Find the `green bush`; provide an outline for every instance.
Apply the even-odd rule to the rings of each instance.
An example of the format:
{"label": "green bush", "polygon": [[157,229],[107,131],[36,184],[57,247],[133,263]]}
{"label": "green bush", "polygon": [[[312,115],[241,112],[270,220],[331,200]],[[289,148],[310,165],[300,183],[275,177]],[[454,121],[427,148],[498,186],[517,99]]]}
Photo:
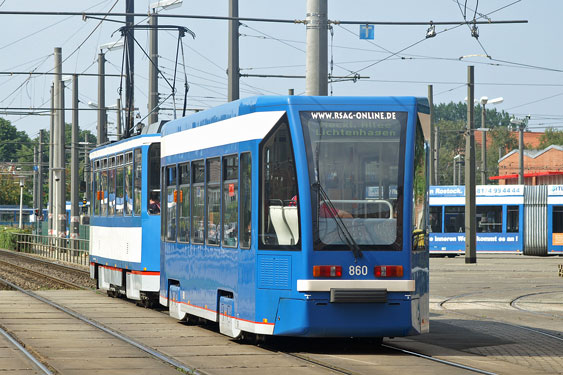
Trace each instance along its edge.
{"label": "green bush", "polygon": [[31,231],[28,229],[21,230],[18,228],[4,227],[0,227],[0,248],[3,249],[16,250],[17,246],[17,233],[28,233]]}

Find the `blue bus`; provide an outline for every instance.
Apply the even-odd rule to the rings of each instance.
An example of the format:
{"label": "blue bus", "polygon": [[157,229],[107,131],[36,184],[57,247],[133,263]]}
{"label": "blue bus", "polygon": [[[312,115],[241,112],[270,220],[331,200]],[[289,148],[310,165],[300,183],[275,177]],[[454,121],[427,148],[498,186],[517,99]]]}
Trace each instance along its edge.
{"label": "blue bus", "polygon": [[142,134],[91,150],[93,207],[90,223],[90,270],[91,278],[96,279],[98,288],[106,291],[111,296],[123,295],[131,299],[142,301],[145,305],[158,304],[158,297],[160,272],[159,243],[160,221],[160,133],[147,131]]}
{"label": "blue bus", "polygon": [[[478,185],[476,189],[476,251],[484,253],[521,253],[527,255],[563,254],[563,186],[559,185],[531,186],[517,185]],[[430,186],[430,253],[447,255],[464,254],[465,250],[465,186]]]}
{"label": "blue bus", "polygon": [[320,337],[378,337],[420,334],[429,330],[429,304],[428,239],[425,233],[428,215],[426,147],[421,121],[429,110],[427,100],[410,97],[333,97],[264,96],[243,99],[166,123],[161,134],[162,213],[160,283],[160,303],[169,308],[170,315],[179,319],[201,318],[219,323],[220,332],[234,338],[245,334]]}

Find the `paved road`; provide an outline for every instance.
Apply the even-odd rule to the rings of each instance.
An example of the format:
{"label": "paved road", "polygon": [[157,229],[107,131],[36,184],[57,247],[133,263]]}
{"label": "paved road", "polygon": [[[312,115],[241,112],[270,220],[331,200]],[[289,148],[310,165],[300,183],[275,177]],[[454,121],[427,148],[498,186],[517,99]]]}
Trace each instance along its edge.
{"label": "paved road", "polygon": [[430,334],[410,339],[396,339],[388,341],[402,344],[414,349],[421,348],[429,354],[442,358],[458,361],[499,373],[554,374],[563,373],[563,278],[558,277],[558,265],[563,263],[563,257],[531,257],[519,255],[479,255],[476,264],[465,264],[464,257],[431,259],[431,319]]}

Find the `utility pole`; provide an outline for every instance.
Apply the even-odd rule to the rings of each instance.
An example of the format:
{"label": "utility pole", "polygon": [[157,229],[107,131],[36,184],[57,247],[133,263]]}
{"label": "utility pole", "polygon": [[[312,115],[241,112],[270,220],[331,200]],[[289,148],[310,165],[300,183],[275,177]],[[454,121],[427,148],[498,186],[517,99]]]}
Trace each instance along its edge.
{"label": "utility pole", "polygon": [[[72,116],[71,152],[71,207],[70,230],[70,239],[76,239],[79,237],[79,225],[80,221],[79,212],[79,157],[78,152],[79,132],[78,93],[78,76],[74,73],[72,81],[73,85],[72,96],[73,107]],[[73,248],[77,248],[75,245]]]}
{"label": "utility pole", "polygon": [[465,232],[466,236],[465,241],[465,263],[476,263],[476,199],[475,172],[474,127],[474,66],[468,66],[467,119],[466,139],[465,176]]}
{"label": "utility pole", "polygon": [[[121,120],[121,99],[117,97],[117,106],[116,104],[117,118],[116,123],[117,139],[120,140],[123,138],[123,132]],[[156,121],[158,121],[158,117],[157,116]]]}
{"label": "utility pole", "polygon": [[159,113],[158,104],[159,100],[158,83],[158,28],[157,30],[158,22],[158,18],[155,14],[157,9],[152,9],[152,12],[149,16],[149,25],[153,26],[149,29],[149,55],[151,60],[149,63],[149,86],[148,109],[149,113],[148,118],[148,123],[151,124],[157,122]]}
{"label": "utility pole", "polygon": [[525,125],[523,121],[521,121],[518,125],[519,136],[518,139],[518,159],[520,168],[520,173],[518,173],[518,185],[523,185],[525,184],[524,177],[524,131]]}
{"label": "utility pole", "polygon": [[327,10],[327,0],[307,0],[306,32],[307,37],[306,68],[306,95],[326,96],[328,93],[328,61],[327,44],[328,38],[327,33],[328,29]]}
{"label": "utility pole", "polygon": [[98,117],[97,140],[97,144],[101,145],[107,142],[107,117],[105,101],[105,54],[101,52],[98,55]]}
{"label": "utility pole", "polygon": [[[481,184],[486,186],[487,182],[487,159],[486,152],[487,148],[486,144],[487,140],[487,130],[482,130],[481,133],[482,137],[481,148],[481,157],[482,161],[481,170]],[[486,129],[485,123],[486,119],[486,111],[485,106],[487,101],[482,98],[481,101],[482,108],[481,129]]]}
{"label": "utility pole", "polygon": [[440,185],[439,171],[439,151],[440,147],[439,138],[439,128],[435,126],[435,144],[434,142],[435,148],[435,162],[434,167],[435,177],[435,183],[436,185]]}
{"label": "utility pole", "polygon": [[25,178],[22,176],[20,176],[20,180],[19,184],[20,188],[20,192],[19,211],[19,225],[18,227],[20,230],[23,229],[23,190],[25,183]]}
{"label": "utility pole", "polygon": [[[66,210],[66,204],[64,190],[64,103],[64,85],[62,81],[62,49],[58,46],[54,51],[55,65],[55,74],[54,78],[55,96],[55,113],[53,155],[54,159],[53,164],[53,206],[54,210],[53,233],[54,236],[63,236],[66,231],[66,222],[65,218]],[[64,226],[61,225],[64,220]]]}
{"label": "utility pole", "polygon": [[133,114],[134,108],[134,32],[133,28],[134,24],[134,0],[126,0],[126,13],[128,14],[126,17],[126,26],[128,26],[126,37],[125,39],[126,43],[125,64],[127,73],[126,78],[126,100],[125,107],[127,112],[125,128],[125,134],[129,134],[129,130],[133,128],[134,124],[133,125],[134,118]]}
{"label": "utility pole", "polygon": [[[233,101],[239,99],[239,82],[240,78],[239,65],[239,20],[229,20],[229,32],[228,39],[229,37],[228,54],[228,101]],[[229,0],[229,17],[238,17],[238,0]]]}
{"label": "utility pole", "polygon": [[53,235],[53,224],[54,202],[54,175],[53,171],[54,165],[54,127],[56,114],[55,113],[56,104],[55,103],[55,95],[54,82],[51,86],[51,108],[50,127],[49,150],[49,157],[48,180],[48,235],[51,236]]}
{"label": "utility pole", "polygon": [[[91,187],[90,174],[91,170],[90,169],[89,148],[89,144],[88,133],[85,133],[85,138],[84,161],[84,176],[86,187],[85,197],[87,202],[90,202],[90,206],[91,208],[92,203],[91,202]],[[87,213],[89,216],[90,214],[90,208]]]}
{"label": "utility pole", "polygon": [[57,235],[62,238],[66,237],[66,181],[65,158],[65,106],[65,85],[62,79],[62,49],[58,47],[58,63],[55,68],[56,85],[58,85],[58,93],[57,124],[55,124],[56,134],[55,161],[55,182],[56,200],[57,204],[56,208],[57,214]]}
{"label": "utility pole", "polygon": [[428,97],[430,113],[430,133],[429,137],[430,145],[430,164],[429,168],[430,178],[430,185],[436,185],[435,170],[435,150],[434,127],[434,122],[433,99],[433,86],[428,84]]}
{"label": "utility pole", "polygon": [[[41,129],[39,135],[38,168],[38,190],[37,207],[39,210],[39,218],[43,217],[43,160],[44,162],[43,153],[44,131],[45,130]],[[41,229],[41,223],[40,220],[37,224],[37,234]]]}
{"label": "utility pole", "polygon": [[37,146],[34,146],[33,151],[33,159],[34,157],[33,164],[34,165],[33,172],[33,213],[35,220],[35,224],[37,221],[38,215],[35,215],[36,210],[38,207],[38,154],[37,156],[38,152]]}

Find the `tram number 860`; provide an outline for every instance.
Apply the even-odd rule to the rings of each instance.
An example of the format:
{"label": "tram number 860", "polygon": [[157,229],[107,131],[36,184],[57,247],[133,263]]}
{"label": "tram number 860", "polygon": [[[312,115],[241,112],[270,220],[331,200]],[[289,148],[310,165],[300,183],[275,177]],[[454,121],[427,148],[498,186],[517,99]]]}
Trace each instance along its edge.
{"label": "tram number 860", "polygon": [[357,265],[355,266],[351,265],[349,268],[349,275],[352,276],[366,276],[368,273],[368,267],[364,265],[364,266]]}

